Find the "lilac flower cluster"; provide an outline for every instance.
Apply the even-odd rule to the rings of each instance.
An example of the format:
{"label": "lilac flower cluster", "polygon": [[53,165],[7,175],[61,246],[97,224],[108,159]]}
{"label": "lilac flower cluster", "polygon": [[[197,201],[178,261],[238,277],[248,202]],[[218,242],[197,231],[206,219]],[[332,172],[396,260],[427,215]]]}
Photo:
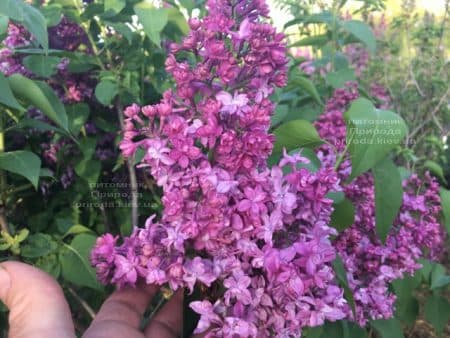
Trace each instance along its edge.
{"label": "lilac flower cluster", "polygon": [[87,47],[89,45],[87,36],[82,28],[78,24],[71,21],[65,17],[62,18],[58,25],[48,28],[49,38],[49,44],[50,48],[61,50],[73,51],[77,50],[80,45],[83,44]]}
{"label": "lilac flower cluster", "polygon": [[[389,283],[408,274],[412,274],[421,267],[416,261],[422,257],[435,257],[442,247],[444,235],[439,223],[440,201],[438,183],[428,174],[422,179],[415,174],[403,181],[403,201],[398,215],[384,245],[375,233],[375,195],[373,177],[371,173],[365,173],[342,187],[346,197],[355,205],[355,223],[337,236],[333,244],[344,262],[350,286],[354,294],[356,305],[356,321],[363,326],[371,319],[389,318],[393,316],[395,297],[389,290]],[[358,97],[357,85],[353,83],[342,89],[336,90],[333,97],[328,101],[325,112],[315,123],[321,138],[333,144],[338,151],[342,151],[345,146],[346,129],[343,115],[352,101]],[[319,156],[326,167],[335,166],[336,158],[333,147],[327,144],[320,147]],[[348,158],[338,167],[338,176],[343,183],[351,172],[351,164]]]}
{"label": "lilac flower cluster", "polygon": [[139,166],[149,171],[163,191],[162,202],[164,209],[160,220],[150,217],[143,228],[137,229],[120,243],[118,238],[108,234],[99,238],[90,256],[99,278],[104,283],[112,282],[120,287],[136,285],[139,280],[158,285],[168,284],[173,290],[184,287],[192,292],[196,286],[207,287],[203,300],[192,302],[190,307],[201,315],[196,332],[207,332],[208,337],[277,337],[300,336],[303,327],[321,325],[326,320],[334,321],[344,318],[349,313],[349,307],[343,297],[343,290],[336,285],[331,263],[336,257],[329,237],[337,232],[328,226],[332,209],[332,200],[326,197],[328,192],[339,188],[337,176],[331,167],[312,173],[297,165],[308,160],[299,155],[284,155],[279,164],[269,169],[265,162],[272,149],[274,138],[267,132],[274,106],[268,97],[276,86],[283,86],[286,82],[287,61],[283,36],[261,20],[269,11],[262,0],[208,0],[209,15],[202,19],[190,19],[191,31],[181,44],[173,44],[165,66],[175,80],[177,89],[165,91],[161,102],[155,105],[140,107],[134,104],[125,110],[125,132],[120,147],[125,157],[133,157],[139,148],[145,154]]}
{"label": "lilac flower cluster", "polygon": [[14,54],[14,49],[18,47],[25,47],[29,45],[31,37],[29,33],[21,26],[10,22],[8,26],[7,37],[2,41],[3,46],[0,50],[0,71],[6,76],[17,73],[28,75],[29,73],[22,64],[23,57]]}

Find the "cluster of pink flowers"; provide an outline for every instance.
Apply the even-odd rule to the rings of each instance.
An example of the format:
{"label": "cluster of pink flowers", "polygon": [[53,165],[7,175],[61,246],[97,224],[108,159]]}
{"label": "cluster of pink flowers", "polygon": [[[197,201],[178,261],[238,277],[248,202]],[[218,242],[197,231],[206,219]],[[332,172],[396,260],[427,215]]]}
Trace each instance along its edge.
{"label": "cluster of pink flowers", "polygon": [[[427,174],[421,180],[415,173],[403,181],[403,202],[384,245],[375,233],[375,195],[373,177],[371,173],[364,173],[348,184],[341,184],[346,197],[355,205],[355,223],[338,235],[333,244],[344,262],[350,286],[354,294],[356,305],[356,321],[363,326],[371,319],[389,318],[393,316],[395,295],[389,291],[389,283],[408,274],[412,274],[421,267],[416,261],[422,257],[435,257],[443,244],[443,230],[439,222],[440,202],[438,182]],[[358,96],[357,84],[353,83],[342,89],[336,90],[333,97],[328,101],[325,111],[316,123],[320,136],[341,151],[345,148],[346,129],[343,114]],[[336,160],[335,150],[328,144],[321,146],[318,155],[325,167],[334,167]],[[348,157],[337,170],[341,182],[345,182],[351,171],[351,164]]]}
{"label": "cluster of pink flowers", "polygon": [[321,325],[326,320],[333,321],[345,318],[351,310],[343,297],[343,290],[337,286],[331,264],[335,257],[330,235],[337,235],[336,231],[328,226],[332,209],[332,200],[326,197],[327,193],[339,189],[337,176],[332,168],[324,168],[314,173],[298,165],[308,160],[299,155],[284,155],[278,165],[269,169],[265,162],[272,149],[274,138],[268,132],[274,105],[268,98],[275,86],[285,86],[287,66],[283,36],[261,20],[269,11],[262,0],[208,0],[209,15],[202,19],[190,19],[191,31],[181,44],[173,44],[165,67],[175,80],[177,89],[165,92],[162,101],[156,105],[140,107],[135,104],[127,108],[124,135],[120,147],[125,157],[133,157],[139,147],[145,154],[139,166],[148,170],[162,189],[163,212],[159,221],[154,214],[148,219],[144,228],[135,229],[132,235],[119,243],[119,239],[109,234],[100,237],[90,257],[100,280],[105,283],[111,282],[119,286],[135,286],[139,279],[151,284],[167,284],[174,290],[184,287],[192,291],[198,285],[209,287],[202,300],[190,303],[191,308],[202,316],[196,332],[208,332],[209,337],[277,337],[300,336],[303,327]]}

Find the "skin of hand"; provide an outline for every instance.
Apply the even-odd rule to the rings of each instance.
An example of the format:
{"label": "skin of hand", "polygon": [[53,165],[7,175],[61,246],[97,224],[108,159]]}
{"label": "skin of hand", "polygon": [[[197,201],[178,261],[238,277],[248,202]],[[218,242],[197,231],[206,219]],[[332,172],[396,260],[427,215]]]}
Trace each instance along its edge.
{"label": "skin of hand", "polygon": [[[40,270],[27,264],[16,262],[5,262],[0,264],[0,300],[10,309],[9,320],[9,338],[72,338],[76,337],[69,307],[62,290],[58,284],[51,276]],[[147,285],[133,289],[125,289],[114,292],[104,303],[90,326],[84,334],[82,338],[173,338],[181,336],[183,316],[183,290],[177,291],[164,307],[160,310],[143,330],[138,330],[145,310],[158,290],[156,286]]]}

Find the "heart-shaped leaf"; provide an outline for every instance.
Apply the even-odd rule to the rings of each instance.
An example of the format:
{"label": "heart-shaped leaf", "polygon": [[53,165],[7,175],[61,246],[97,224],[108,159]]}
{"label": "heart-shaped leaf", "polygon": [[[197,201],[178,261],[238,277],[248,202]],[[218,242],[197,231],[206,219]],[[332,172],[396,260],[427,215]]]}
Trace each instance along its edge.
{"label": "heart-shaped leaf", "polygon": [[161,43],[160,34],[166,25],[168,21],[168,11],[164,8],[156,8],[147,2],[142,2],[134,5],[134,11],[138,17],[139,21],[143,26],[145,32],[152,42],[154,42],[159,47]]}

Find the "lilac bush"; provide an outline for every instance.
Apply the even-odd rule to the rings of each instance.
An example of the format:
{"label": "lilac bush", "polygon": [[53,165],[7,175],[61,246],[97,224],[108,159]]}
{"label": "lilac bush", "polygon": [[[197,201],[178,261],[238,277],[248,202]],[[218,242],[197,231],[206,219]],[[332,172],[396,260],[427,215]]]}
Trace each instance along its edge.
{"label": "lilac bush", "polygon": [[[441,263],[445,237],[443,225],[450,220],[450,199],[442,157],[413,152],[411,145],[425,136],[435,148],[445,142],[420,132],[433,124],[445,130],[440,113],[444,109],[446,95],[432,98],[436,83],[440,93],[446,80],[430,80],[431,93],[423,76],[401,84],[419,91],[419,96],[404,95],[388,82],[392,67],[400,69],[391,56],[402,54],[391,41],[405,18],[374,18],[370,15],[384,0],[362,2],[358,11],[344,16],[345,0],[319,8],[308,1],[290,2],[293,18],[284,27],[296,26],[298,34],[278,34],[270,24],[269,11],[263,0],[209,0],[204,7],[201,2],[164,3],[157,7],[141,0],[125,1],[88,0],[73,2],[50,0],[32,6],[16,0],[9,6],[0,6],[0,109],[6,112],[0,119],[0,211],[3,220],[0,235],[0,260],[19,259],[43,269],[59,280],[70,295],[78,335],[82,335],[92,316],[111,291],[98,282],[122,288],[151,284],[160,285],[163,299],[174,291],[186,292],[184,335],[190,335],[193,329],[210,337],[404,337],[425,320],[440,334],[450,313],[449,303],[442,297],[450,280]],[[440,39],[436,27],[427,25],[414,40],[421,48],[421,64],[435,60],[427,39]],[[412,124],[404,112],[416,112],[413,102],[424,101],[434,119],[418,119]],[[407,78],[420,73],[412,63]],[[0,328],[6,322],[0,305]],[[149,321],[160,306],[152,307]]]}

